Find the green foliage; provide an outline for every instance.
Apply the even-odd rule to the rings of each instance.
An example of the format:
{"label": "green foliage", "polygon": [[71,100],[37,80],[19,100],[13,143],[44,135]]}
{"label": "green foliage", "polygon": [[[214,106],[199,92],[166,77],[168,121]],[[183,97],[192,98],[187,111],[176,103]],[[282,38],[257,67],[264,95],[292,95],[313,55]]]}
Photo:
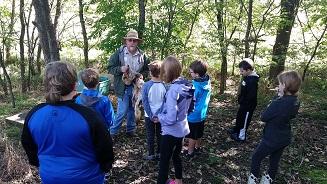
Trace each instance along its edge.
{"label": "green foliage", "polygon": [[115,2],[104,0],[96,0],[93,2],[98,4],[96,12],[103,16],[96,20],[94,26],[93,25],[94,30],[91,36],[95,38],[100,36],[102,39],[98,47],[103,50],[107,53],[111,53],[115,51],[122,43],[122,39],[126,34],[129,29],[137,29],[137,14],[138,16],[137,2],[133,0],[120,0]]}
{"label": "green foliage", "polygon": [[327,118],[327,106],[326,91],[327,81],[323,78],[322,78],[315,76],[314,78],[308,77],[303,86],[303,90],[300,97],[304,99],[306,101],[311,103],[304,103],[302,104],[305,111],[302,113],[304,117],[310,117],[317,120],[326,120]]}
{"label": "green foliage", "polygon": [[[31,98],[31,94],[21,94],[17,92],[14,93],[16,100],[16,108],[12,108],[12,106],[9,100],[11,99],[5,99],[8,100],[4,103],[0,103],[1,104],[0,113],[0,118],[3,118],[13,114],[18,113],[24,110],[29,109],[38,103],[39,103],[43,96],[38,96],[38,95],[33,98]],[[35,93],[34,95],[36,95]]]}
{"label": "green foliage", "polygon": [[20,136],[22,127],[12,126],[6,126],[8,127],[4,127],[3,132],[7,137],[11,140],[19,141],[20,140]]}
{"label": "green foliage", "polygon": [[[210,165],[216,165],[222,163],[222,159],[219,157],[215,155],[212,154],[211,153],[207,159],[206,163]],[[209,150],[212,152],[213,152],[213,150]]]}
{"label": "green foliage", "polygon": [[325,169],[313,169],[315,170],[311,170],[306,173],[306,177],[310,178],[310,179],[313,183],[320,184],[326,184],[327,182],[327,170]]}

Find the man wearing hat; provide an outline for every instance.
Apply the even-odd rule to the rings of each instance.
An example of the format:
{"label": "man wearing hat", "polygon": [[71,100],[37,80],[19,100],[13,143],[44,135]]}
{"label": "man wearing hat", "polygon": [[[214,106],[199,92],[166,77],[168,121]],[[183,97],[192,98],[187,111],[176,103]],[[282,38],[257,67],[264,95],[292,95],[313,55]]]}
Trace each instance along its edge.
{"label": "man wearing hat", "polygon": [[134,108],[132,104],[132,96],[133,84],[128,83],[124,83],[123,79],[123,75],[127,75],[131,73],[141,73],[146,78],[148,71],[148,64],[149,62],[144,53],[138,48],[138,44],[142,43],[142,40],[138,36],[138,32],[134,30],[130,30],[124,38],[123,44],[109,59],[108,70],[110,74],[114,75],[114,89],[115,93],[118,98],[118,103],[116,116],[113,124],[110,128],[110,132],[113,137],[118,133],[124,119],[127,114],[127,120],[126,131],[128,135],[134,135],[136,128],[135,117],[134,112]]}

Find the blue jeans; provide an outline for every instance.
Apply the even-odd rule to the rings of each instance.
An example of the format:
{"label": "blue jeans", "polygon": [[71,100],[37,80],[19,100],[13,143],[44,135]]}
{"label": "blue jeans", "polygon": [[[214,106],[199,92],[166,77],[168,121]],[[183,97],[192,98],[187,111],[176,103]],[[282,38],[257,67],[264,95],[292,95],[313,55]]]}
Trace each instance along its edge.
{"label": "blue jeans", "polygon": [[134,108],[132,104],[132,93],[133,87],[131,84],[130,86],[126,86],[123,98],[118,98],[118,104],[116,116],[112,126],[110,128],[110,134],[113,135],[117,134],[118,133],[123,121],[127,114],[127,118],[126,131],[127,133],[134,132],[136,128],[134,109]]}

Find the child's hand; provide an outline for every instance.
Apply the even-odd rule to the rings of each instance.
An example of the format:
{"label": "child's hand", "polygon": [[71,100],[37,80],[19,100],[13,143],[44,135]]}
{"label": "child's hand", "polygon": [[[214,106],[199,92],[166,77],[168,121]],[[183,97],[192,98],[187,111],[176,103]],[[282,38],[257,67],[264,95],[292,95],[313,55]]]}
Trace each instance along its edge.
{"label": "child's hand", "polygon": [[278,94],[276,94],[280,97],[282,97],[284,95],[285,85],[286,84],[279,83],[278,90]]}

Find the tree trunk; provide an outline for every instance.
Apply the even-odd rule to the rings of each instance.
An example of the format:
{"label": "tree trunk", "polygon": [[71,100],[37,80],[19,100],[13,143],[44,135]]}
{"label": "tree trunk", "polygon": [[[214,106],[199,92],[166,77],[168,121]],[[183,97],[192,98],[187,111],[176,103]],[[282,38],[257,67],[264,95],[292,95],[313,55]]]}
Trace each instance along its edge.
{"label": "tree trunk", "polygon": [[26,79],[25,78],[25,69],[24,52],[24,44],[25,30],[25,26],[24,9],[24,0],[20,0],[20,14],[21,32],[19,41],[20,45],[20,65],[21,83],[21,92],[23,93],[27,91]]}
{"label": "tree trunk", "polygon": [[38,30],[39,34],[40,42],[43,52],[45,63],[48,63],[52,61],[59,61],[60,59],[58,44],[56,37],[54,26],[51,21],[49,6],[48,0],[33,0],[32,2],[35,10],[36,20],[35,24]]}
{"label": "tree trunk", "polygon": [[58,23],[58,21],[61,14],[61,3],[62,5],[61,0],[57,0],[56,9],[54,20],[54,26],[53,24],[54,28],[55,34],[57,29]]}
{"label": "tree trunk", "polygon": [[[15,10],[16,6],[15,8],[16,1],[14,0],[12,0],[11,15],[10,19],[9,30],[8,37],[11,37],[13,33],[14,27],[15,21],[14,23],[15,19]],[[11,42],[13,42],[7,39],[5,39],[6,41],[4,42],[5,46],[5,60],[7,60],[7,62],[10,58],[10,54]]]}
{"label": "tree trunk", "polygon": [[6,80],[8,83],[9,90],[12,102],[12,107],[15,108],[15,99],[12,88],[11,80],[7,72],[4,62],[2,55],[2,52],[0,47],[0,64],[3,70],[4,75]]}
{"label": "tree trunk", "polygon": [[273,47],[272,60],[269,71],[269,79],[271,80],[275,80],[277,76],[280,72],[284,70],[287,51],[288,49],[290,38],[291,33],[297,11],[299,4],[299,0],[282,0],[281,3],[281,10],[280,19],[281,19],[278,26],[277,34],[275,43]]}
{"label": "tree trunk", "polygon": [[139,17],[138,32],[140,38],[142,39],[143,37],[145,26],[145,0],[139,0]]}
{"label": "tree trunk", "polygon": [[247,21],[247,27],[245,37],[245,52],[244,57],[247,58],[249,57],[250,49],[250,41],[249,39],[251,30],[252,20],[252,14],[253,10],[252,12],[253,6],[253,0],[249,0],[247,16],[248,16]]}
{"label": "tree trunk", "polygon": [[84,43],[83,47],[84,55],[84,64],[85,68],[88,68],[89,66],[88,52],[89,48],[88,40],[87,35],[85,24],[83,9],[84,7],[83,0],[78,0],[79,4],[79,15],[82,31],[83,39]]}
{"label": "tree trunk", "polygon": [[41,60],[40,62],[41,58],[41,50],[42,52],[41,46],[42,45],[38,44],[37,52],[36,61],[37,68],[37,72],[40,76],[41,72]]}
{"label": "tree trunk", "polygon": [[222,61],[221,66],[221,81],[219,94],[223,94],[226,88],[227,70],[227,49],[224,32],[223,23],[224,23],[223,16],[224,2],[223,0],[219,0],[219,2],[216,1],[218,0],[215,0],[215,2],[217,10],[217,16],[216,14],[217,20],[217,24],[219,41],[221,57]]}

